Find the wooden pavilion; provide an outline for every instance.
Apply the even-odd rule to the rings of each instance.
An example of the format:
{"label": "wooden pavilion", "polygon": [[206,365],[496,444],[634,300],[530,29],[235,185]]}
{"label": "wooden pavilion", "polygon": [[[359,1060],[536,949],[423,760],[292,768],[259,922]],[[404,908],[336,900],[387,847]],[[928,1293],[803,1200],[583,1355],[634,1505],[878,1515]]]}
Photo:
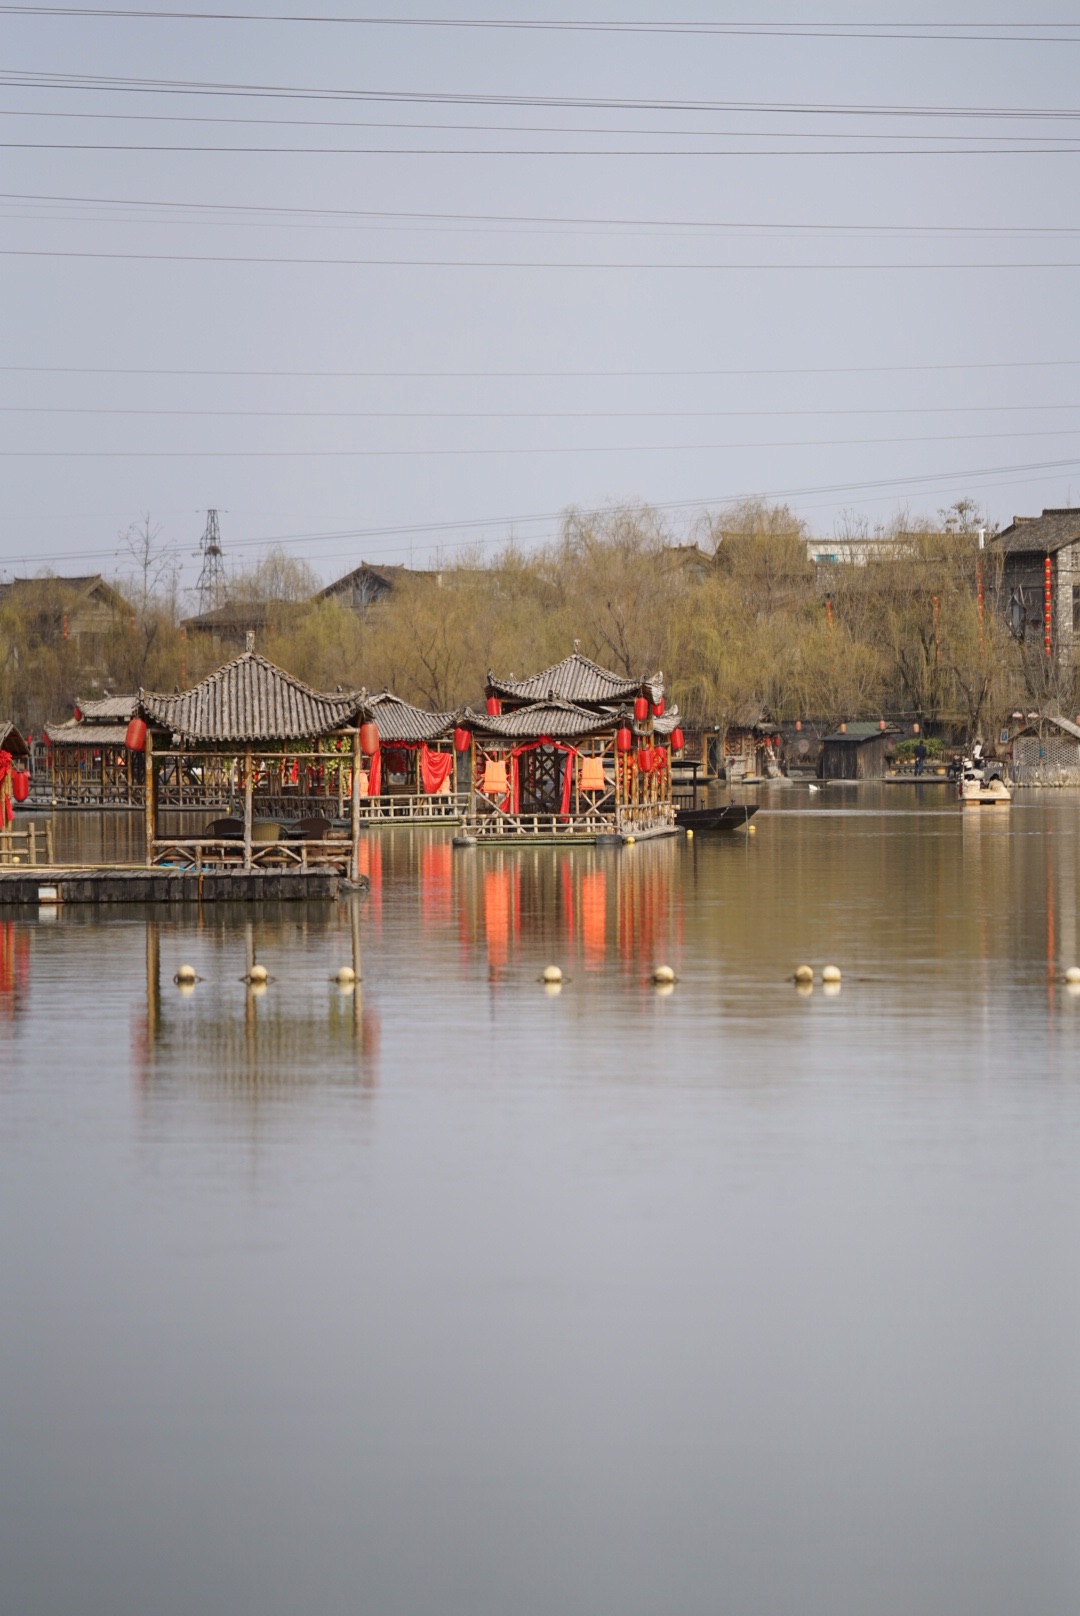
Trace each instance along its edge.
{"label": "wooden pavilion", "polygon": [[411,704],[387,691],[374,695],[362,694],[378,731],[379,747],[361,778],[361,820],[369,824],[418,823],[451,823],[463,819],[468,800],[467,783],[462,791],[458,787],[454,734],[457,720],[453,712],[431,712]]}
{"label": "wooden pavilion", "polygon": [[672,833],[674,827],[669,739],[654,732],[652,716],[638,717],[628,707],[592,711],[551,694],[547,699],[518,707],[509,712],[480,715],[466,709],[460,724],[472,734],[472,785],[466,830],[478,839],[535,838],[581,841]]}
{"label": "wooden pavilion", "polygon": [[609,712],[641,698],[646,700],[651,708],[663,712],[664,687],[662,672],[639,679],[623,677],[604,668],[575,650],[571,655],[539,673],[524,679],[498,678],[489,670],[485,694],[489,703],[498,702],[500,711],[508,713],[524,705],[539,702],[553,696],[559,700],[590,711]]}
{"label": "wooden pavilion", "polygon": [[135,714],[138,698],[132,694],[76,701],[73,719],[46,726],[45,735],[49,800],[55,805],[94,808],[113,807],[126,808],[142,806],[144,798],[144,765],[142,755],[126,749],[126,727]]}
{"label": "wooden pavilion", "polygon": [[[249,650],[183,693],[168,695],[140,691],[136,715],[145,726],[145,804],[147,864],[200,869],[227,866],[247,871],[267,867],[303,869],[329,865],[356,879],[362,767],[361,727],[371,716],[365,701],[358,693],[319,693]],[[192,806],[191,799],[175,802],[161,782],[181,781],[199,785],[203,803],[227,804],[231,813],[195,833],[164,834],[159,819],[164,808]],[[335,811],[344,799],[348,804],[347,823],[335,823]]]}

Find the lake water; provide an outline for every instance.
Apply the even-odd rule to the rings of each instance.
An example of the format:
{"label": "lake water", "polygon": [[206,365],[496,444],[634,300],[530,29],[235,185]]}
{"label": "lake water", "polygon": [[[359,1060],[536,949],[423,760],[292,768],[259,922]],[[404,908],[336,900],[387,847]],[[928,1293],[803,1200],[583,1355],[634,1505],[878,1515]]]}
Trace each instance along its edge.
{"label": "lake water", "polygon": [[[762,792],[757,834],[600,850],[451,851],[445,832],[381,832],[366,841],[371,895],[335,905],[43,913],[0,923],[0,1607],[13,1616],[578,1616],[1059,1616],[1080,1606],[1080,1007],[1059,978],[1079,957],[1080,797],[1062,792],[1019,794],[1010,810],[962,811],[940,790],[790,788]],[[841,992],[798,994],[789,977],[800,961],[841,966]],[[362,953],[363,989],[344,994],[330,980],[356,939]],[[250,950],[270,969],[264,994],[241,982]],[[657,993],[649,972],[661,960],[679,973],[674,991]],[[553,995],[537,979],[550,961],[569,977]],[[172,980],[183,961],[203,979],[185,995]],[[63,833],[91,843],[93,820]]]}

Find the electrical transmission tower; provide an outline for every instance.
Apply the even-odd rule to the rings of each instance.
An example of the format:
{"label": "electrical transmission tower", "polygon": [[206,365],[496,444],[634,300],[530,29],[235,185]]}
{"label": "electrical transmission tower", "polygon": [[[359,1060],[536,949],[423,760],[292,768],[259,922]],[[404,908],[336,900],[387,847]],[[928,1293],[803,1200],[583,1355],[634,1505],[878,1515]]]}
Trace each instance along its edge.
{"label": "electrical transmission tower", "polygon": [[206,527],[197,553],[201,555],[203,563],[197,585],[200,614],[210,611],[223,604],[225,589],[225,577],[217,509],[210,509],[207,513]]}

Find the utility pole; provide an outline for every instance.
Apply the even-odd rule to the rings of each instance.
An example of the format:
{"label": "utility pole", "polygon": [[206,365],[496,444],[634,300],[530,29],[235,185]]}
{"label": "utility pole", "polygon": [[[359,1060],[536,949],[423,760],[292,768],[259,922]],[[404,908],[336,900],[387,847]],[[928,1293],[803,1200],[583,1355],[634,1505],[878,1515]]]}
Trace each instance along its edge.
{"label": "utility pole", "polygon": [[225,578],[217,510],[211,508],[207,513],[206,527],[197,553],[201,555],[203,563],[197,586],[200,614],[210,611],[223,604]]}

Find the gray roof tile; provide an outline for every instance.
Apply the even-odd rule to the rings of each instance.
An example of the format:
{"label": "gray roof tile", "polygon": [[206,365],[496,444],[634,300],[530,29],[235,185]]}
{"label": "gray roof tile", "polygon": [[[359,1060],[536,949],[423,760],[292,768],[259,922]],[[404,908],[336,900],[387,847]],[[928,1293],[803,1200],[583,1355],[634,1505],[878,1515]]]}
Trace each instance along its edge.
{"label": "gray roof tile", "polygon": [[1080,508],[1045,508],[1039,517],[1014,517],[1013,523],[990,542],[998,546],[1007,554],[1023,553],[1050,554],[1080,540]]}
{"label": "gray roof tile", "polygon": [[246,652],[212,673],[194,688],[173,696],[139,691],[139,707],[145,718],[170,730],[182,742],[261,742],[315,738],[342,729],[366,714],[366,701],[356,693],[327,694],[315,691],[254,652]]}
{"label": "gray roof tile", "polygon": [[457,714],[450,712],[432,712],[413,705],[385,690],[380,694],[367,697],[382,743],[431,741],[443,737],[453,729]]}
{"label": "gray roof tile", "polygon": [[663,679],[660,673],[641,679],[627,679],[603,668],[577,651],[560,662],[537,674],[523,680],[497,679],[489,670],[487,691],[491,694],[516,701],[542,701],[553,695],[562,701],[588,705],[619,702],[632,699],[644,690],[656,701],[663,694]]}

